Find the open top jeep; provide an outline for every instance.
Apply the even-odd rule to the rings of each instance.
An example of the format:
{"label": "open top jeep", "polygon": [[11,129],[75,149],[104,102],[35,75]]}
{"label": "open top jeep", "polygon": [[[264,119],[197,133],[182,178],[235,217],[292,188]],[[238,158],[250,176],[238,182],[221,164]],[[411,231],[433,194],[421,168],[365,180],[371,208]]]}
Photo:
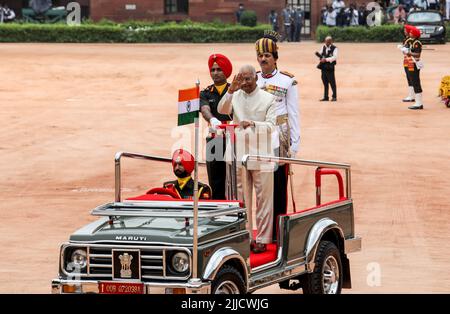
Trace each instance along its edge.
{"label": "open top jeep", "polygon": [[[315,167],[316,207],[278,216],[277,243],[269,244],[266,252],[255,254],[250,251],[250,231],[246,229],[247,211],[243,203],[237,200],[198,201],[198,211],[194,209],[194,201],[176,199],[169,195],[154,193],[121,200],[121,158],[125,157],[157,161],[169,161],[165,158],[128,153],[118,153],[115,158],[116,172],[116,201],[95,208],[91,214],[102,217],[77,231],[61,246],[60,255],[59,276],[52,281],[52,293],[115,293],[152,294],[156,293],[177,294],[202,293],[225,294],[249,293],[264,287],[278,283],[281,288],[294,290],[302,288],[304,293],[317,294],[339,294],[342,288],[351,288],[350,267],[348,254],[361,249],[361,239],[355,236],[353,203],[351,197],[351,174],[349,165],[296,159],[246,155],[241,163],[245,172],[249,161],[276,162]],[[339,188],[339,197],[333,201],[321,205],[321,179],[324,174],[336,176]],[[341,172],[345,172],[345,187]]]}

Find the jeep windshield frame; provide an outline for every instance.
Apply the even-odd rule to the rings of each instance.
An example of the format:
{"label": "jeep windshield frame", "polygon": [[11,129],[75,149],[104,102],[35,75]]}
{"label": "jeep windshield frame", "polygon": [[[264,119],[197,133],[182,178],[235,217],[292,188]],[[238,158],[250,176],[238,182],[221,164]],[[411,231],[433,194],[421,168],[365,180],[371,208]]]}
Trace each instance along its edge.
{"label": "jeep windshield frame", "polygon": [[[109,203],[96,207],[91,214],[95,216],[102,216],[115,217],[119,216],[132,217],[160,217],[183,218],[194,218],[193,205],[193,201],[178,202],[164,201],[166,202],[154,201],[127,201],[125,202],[119,202]],[[211,203],[210,202],[206,203],[199,202],[199,218],[210,218],[229,215],[245,215],[246,209],[239,206],[238,202],[233,202],[229,202]]]}

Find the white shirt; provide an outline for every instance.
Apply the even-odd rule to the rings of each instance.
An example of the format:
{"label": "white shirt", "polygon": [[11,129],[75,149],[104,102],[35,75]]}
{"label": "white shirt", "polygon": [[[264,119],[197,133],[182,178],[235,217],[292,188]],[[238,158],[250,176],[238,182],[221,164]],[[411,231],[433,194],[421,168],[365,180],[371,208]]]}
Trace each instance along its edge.
{"label": "white shirt", "polygon": [[355,9],[351,12],[352,14],[350,25],[353,26],[358,26],[359,24],[359,14],[357,10]]}
{"label": "white shirt", "polygon": [[325,21],[327,26],[336,26],[336,19],[337,15],[336,11],[332,11],[332,12],[327,11],[325,14]]}
{"label": "white shirt", "polygon": [[426,0],[415,0],[414,3],[416,5],[421,8],[425,10],[427,9],[427,4]]}
{"label": "white shirt", "polygon": [[[338,53],[338,49],[336,46],[335,49],[334,49],[332,57],[326,58],[325,59],[326,61],[331,63],[332,62],[337,61]],[[331,46],[329,47],[325,45],[326,54],[328,54],[330,50]]]}
{"label": "white shirt", "polygon": [[[297,82],[294,78],[275,69],[269,76],[264,77],[261,72],[257,73],[258,78],[257,83],[260,88],[270,93],[276,97],[276,115],[281,116],[287,114],[290,130],[290,138],[291,144],[290,148],[293,156],[299,151],[300,139],[300,127],[299,104]],[[287,125],[278,125],[278,132],[282,132],[287,135]]]}
{"label": "white shirt", "polygon": [[335,0],[332,4],[332,9],[333,7],[334,11],[336,11],[342,8],[345,8],[345,4],[344,1],[340,0]]}
{"label": "white shirt", "polygon": [[13,20],[16,16],[14,11],[13,10],[9,10],[8,12],[7,10],[7,15],[4,17],[9,20]]}

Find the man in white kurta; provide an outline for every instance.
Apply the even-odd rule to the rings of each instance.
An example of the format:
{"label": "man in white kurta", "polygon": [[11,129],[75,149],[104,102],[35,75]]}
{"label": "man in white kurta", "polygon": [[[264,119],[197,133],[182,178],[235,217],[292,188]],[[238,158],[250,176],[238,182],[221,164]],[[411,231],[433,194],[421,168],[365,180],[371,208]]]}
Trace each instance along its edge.
{"label": "man in white kurta", "polygon": [[[257,77],[255,68],[247,65],[242,68],[231,84],[226,95],[221,100],[218,107],[219,114],[233,114],[234,123],[239,124],[240,128],[236,130],[236,161],[241,161],[244,154],[273,156],[278,136],[276,129],[276,116],[275,97],[271,94],[258,88],[256,83]],[[257,253],[264,252],[267,244],[272,242],[273,198],[273,164],[249,164],[247,174],[244,178],[242,168],[238,162],[238,195],[240,199],[243,195],[248,212],[248,227],[251,234],[253,229],[252,216],[252,188],[255,187],[256,195],[256,215],[257,235],[252,247],[253,252]]]}

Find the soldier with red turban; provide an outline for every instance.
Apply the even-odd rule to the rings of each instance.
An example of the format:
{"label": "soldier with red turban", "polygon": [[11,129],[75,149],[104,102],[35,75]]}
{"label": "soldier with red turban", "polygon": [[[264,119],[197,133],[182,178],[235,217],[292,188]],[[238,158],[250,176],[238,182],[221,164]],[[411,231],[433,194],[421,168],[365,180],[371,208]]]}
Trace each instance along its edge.
{"label": "soldier with red turban", "polygon": [[[211,128],[216,129],[218,125],[226,124],[233,119],[232,115],[226,115],[220,114],[217,110],[219,102],[223,96],[227,93],[229,85],[227,78],[232,74],[232,65],[229,59],[225,56],[221,54],[212,54],[209,58],[208,63],[208,67],[213,84],[204,89],[200,94],[200,109],[204,118],[209,124]],[[209,183],[212,189],[212,194],[214,199],[225,199],[226,164],[224,160],[225,144],[224,137],[211,133],[206,139],[206,160]]]}
{"label": "soldier with red turban", "polygon": [[406,76],[408,84],[409,92],[408,96],[403,99],[403,102],[414,102],[415,100],[415,96],[414,89],[412,81],[409,76],[408,71],[408,61],[409,57],[407,55],[412,44],[413,40],[410,36],[411,25],[405,25],[404,30],[405,39],[404,40],[402,45],[399,45],[399,47],[403,53],[404,57],[403,66],[404,64],[404,69]]}
{"label": "soldier with red turban", "polygon": [[422,90],[420,78],[420,71],[423,66],[423,64],[420,60],[422,49],[422,44],[419,39],[421,35],[420,30],[414,26],[406,25],[405,27],[408,32],[411,39],[409,49],[407,50],[403,50],[405,55],[405,64],[407,67],[407,71],[408,81],[412,86],[414,91],[415,97],[415,104],[408,107],[408,109],[417,110],[423,109],[422,94]]}
{"label": "soldier with red turban", "polygon": [[[163,186],[164,188],[169,189],[176,193],[181,199],[192,199],[194,194],[194,181],[191,176],[195,166],[195,161],[193,156],[187,151],[182,149],[178,149],[173,153],[172,160],[172,164],[174,173],[177,177],[177,179],[172,181],[165,182]],[[198,184],[198,191],[199,199],[211,199],[211,190],[209,186],[200,182]]]}

